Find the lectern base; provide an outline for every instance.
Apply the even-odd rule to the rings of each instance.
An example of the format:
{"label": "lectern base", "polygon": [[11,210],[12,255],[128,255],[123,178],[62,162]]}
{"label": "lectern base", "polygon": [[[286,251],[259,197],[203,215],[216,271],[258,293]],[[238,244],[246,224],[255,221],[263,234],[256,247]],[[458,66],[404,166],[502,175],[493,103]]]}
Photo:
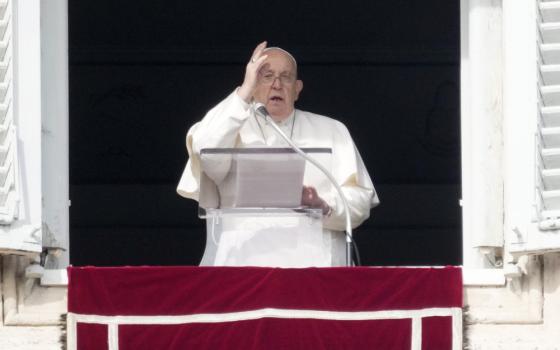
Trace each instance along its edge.
{"label": "lectern base", "polygon": [[333,244],[330,232],[323,232],[320,210],[314,209],[297,210],[289,209],[268,209],[244,209],[210,210],[206,214],[207,226],[207,240],[205,253],[200,266],[255,266],[278,267],[328,267],[332,265],[332,256]]}

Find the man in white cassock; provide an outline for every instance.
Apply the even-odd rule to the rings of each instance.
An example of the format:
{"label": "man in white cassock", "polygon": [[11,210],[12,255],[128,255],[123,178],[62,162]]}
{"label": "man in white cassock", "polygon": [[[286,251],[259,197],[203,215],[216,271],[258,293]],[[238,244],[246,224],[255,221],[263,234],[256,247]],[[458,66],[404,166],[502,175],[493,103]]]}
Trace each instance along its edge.
{"label": "man in white cassock", "polygon": [[[254,105],[258,102],[264,104],[273,120],[295,144],[301,147],[332,148],[331,172],[341,187],[349,205],[352,228],[357,227],[369,217],[370,209],[379,204],[379,200],[370,177],[347,129],[342,123],[331,118],[295,109],[294,104],[303,88],[303,82],[297,78],[297,63],[291,54],[280,48],[267,48],[267,43],[263,42],[256,47],[251,58],[247,64],[243,84],[208,112],[205,117],[190,128],[186,140],[189,159],[177,189],[180,196],[199,200],[201,162],[200,158],[201,150],[207,148],[289,147],[273,128],[257,116]],[[323,230],[321,239],[316,241],[315,257],[310,259],[307,254],[287,252],[279,247],[277,252],[270,242],[258,240],[250,222],[240,222],[237,229],[222,234],[218,243],[217,252],[205,253],[202,265],[251,265],[288,267],[327,266],[344,266],[346,257],[345,230],[345,216],[343,204],[335,189],[325,176],[316,175],[313,179],[306,178],[302,193],[302,205],[322,209],[323,217]]]}

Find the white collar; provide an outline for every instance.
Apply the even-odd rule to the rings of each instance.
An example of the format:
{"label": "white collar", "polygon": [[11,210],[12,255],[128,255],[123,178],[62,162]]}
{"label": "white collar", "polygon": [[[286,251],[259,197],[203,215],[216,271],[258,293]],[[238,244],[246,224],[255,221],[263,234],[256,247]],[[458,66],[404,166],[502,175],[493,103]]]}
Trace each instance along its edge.
{"label": "white collar", "polygon": [[295,107],[293,111],[287,118],[284,119],[279,121],[275,121],[275,123],[279,126],[291,126],[293,122],[293,120],[295,116]]}

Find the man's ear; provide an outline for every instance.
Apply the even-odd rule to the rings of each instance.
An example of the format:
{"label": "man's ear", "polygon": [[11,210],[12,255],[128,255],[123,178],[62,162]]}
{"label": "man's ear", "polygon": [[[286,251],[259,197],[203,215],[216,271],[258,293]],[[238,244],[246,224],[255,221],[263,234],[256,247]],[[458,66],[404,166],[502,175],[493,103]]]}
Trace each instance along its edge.
{"label": "man's ear", "polygon": [[297,101],[299,97],[299,95],[303,88],[303,82],[302,80],[298,80],[297,79],[295,89],[296,87],[296,92],[295,101]]}

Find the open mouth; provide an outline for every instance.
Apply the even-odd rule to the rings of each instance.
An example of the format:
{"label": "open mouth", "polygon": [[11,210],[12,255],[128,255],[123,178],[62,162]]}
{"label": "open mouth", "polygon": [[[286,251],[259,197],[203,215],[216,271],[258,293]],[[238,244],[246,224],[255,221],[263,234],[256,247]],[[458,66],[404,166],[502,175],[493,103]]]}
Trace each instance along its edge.
{"label": "open mouth", "polygon": [[270,100],[276,102],[280,102],[284,100],[282,97],[278,96],[274,96],[270,97]]}

